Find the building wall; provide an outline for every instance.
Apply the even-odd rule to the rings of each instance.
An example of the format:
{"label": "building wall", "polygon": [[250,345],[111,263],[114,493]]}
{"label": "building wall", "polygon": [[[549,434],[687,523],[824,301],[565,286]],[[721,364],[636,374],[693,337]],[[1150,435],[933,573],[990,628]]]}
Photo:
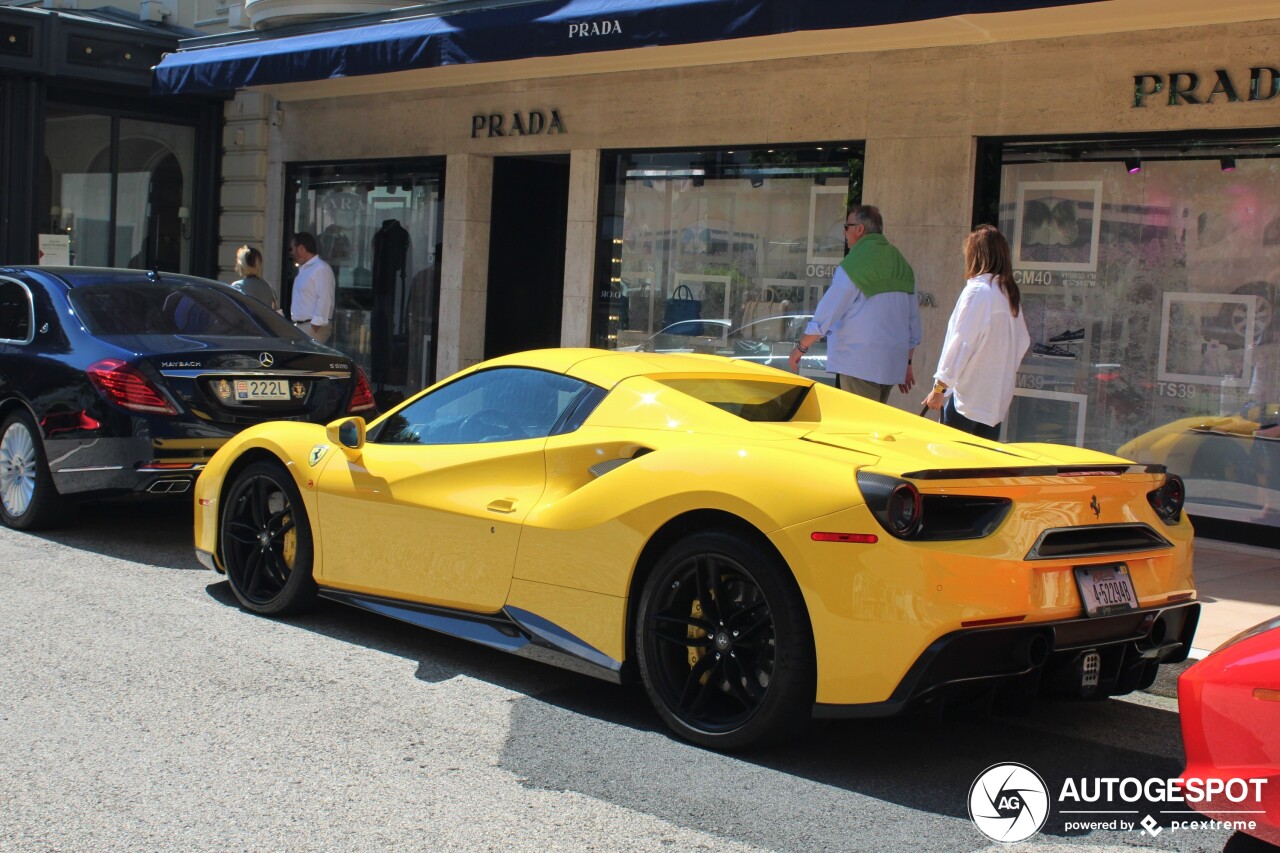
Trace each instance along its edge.
{"label": "building wall", "polygon": [[8,4],[22,6],[64,10],[92,10],[110,6],[138,14],[140,20],[163,22],[171,25],[200,31],[207,34],[218,34],[249,27],[249,19],[244,13],[243,0],[32,0],[28,2]]}
{"label": "building wall", "polygon": [[[1212,81],[1214,68],[1227,68],[1241,92],[1247,93],[1250,66],[1280,66],[1276,21],[1258,22],[965,46],[819,56],[707,66],[509,81],[466,86],[293,100],[281,86],[277,127],[252,108],[254,127],[271,133],[272,145],[257,181],[246,169],[224,190],[224,202],[265,199],[263,223],[281,222],[284,199],[269,188],[288,162],[442,155],[450,157],[448,195],[455,214],[445,236],[446,280],[442,304],[448,308],[451,288],[462,294],[484,284],[473,265],[484,265],[489,235],[477,212],[485,205],[476,197],[455,205],[454,194],[481,187],[487,157],[538,152],[572,153],[578,190],[571,202],[569,254],[566,265],[564,344],[588,344],[587,295],[591,292],[594,216],[583,198],[594,193],[591,164],[598,149],[721,145],[842,139],[866,141],[863,201],[881,206],[888,235],[915,265],[920,288],[933,294],[937,308],[924,311],[925,339],[915,363],[933,365],[951,308],[962,284],[961,243],[971,224],[976,137],[1273,127],[1280,125],[1280,100],[1230,103],[1221,95],[1210,104],[1170,106],[1153,96],[1143,108],[1133,107],[1134,75],[1194,71]],[[442,338],[440,371],[472,363],[484,329],[483,299],[456,299],[456,317],[442,313],[443,329],[457,321],[458,339]],[[558,109],[568,131],[562,135],[472,137],[472,116]],[[241,153],[228,144],[228,162],[251,155],[255,170],[263,152]],[[224,232],[223,259],[233,240]],[[453,183],[455,174],[468,176],[464,186]]]}

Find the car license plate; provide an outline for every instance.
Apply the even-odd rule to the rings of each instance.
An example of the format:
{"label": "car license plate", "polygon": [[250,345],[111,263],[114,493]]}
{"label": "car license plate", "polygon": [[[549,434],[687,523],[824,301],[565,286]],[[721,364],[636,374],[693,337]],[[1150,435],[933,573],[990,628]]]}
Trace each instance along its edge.
{"label": "car license plate", "polygon": [[1129,571],[1124,563],[1076,567],[1075,576],[1087,617],[1103,616],[1137,610],[1138,602]]}
{"label": "car license plate", "polygon": [[235,380],[234,386],[236,399],[245,401],[264,400],[290,400],[288,382],[283,379],[248,379],[246,380]]}

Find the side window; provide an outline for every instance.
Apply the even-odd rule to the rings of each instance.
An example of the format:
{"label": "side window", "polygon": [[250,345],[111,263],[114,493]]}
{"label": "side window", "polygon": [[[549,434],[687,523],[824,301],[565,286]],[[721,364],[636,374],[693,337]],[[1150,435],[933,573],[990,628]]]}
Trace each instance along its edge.
{"label": "side window", "polygon": [[24,343],[30,342],[32,334],[32,322],[33,312],[31,296],[27,289],[19,283],[8,280],[0,280],[0,340]]}
{"label": "side window", "polygon": [[498,368],[472,374],[442,387],[410,404],[388,418],[374,442],[388,444],[418,444],[431,445],[483,443],[546,437],[569,406],[577,399],[586,384],[562,375],[526,368]]}

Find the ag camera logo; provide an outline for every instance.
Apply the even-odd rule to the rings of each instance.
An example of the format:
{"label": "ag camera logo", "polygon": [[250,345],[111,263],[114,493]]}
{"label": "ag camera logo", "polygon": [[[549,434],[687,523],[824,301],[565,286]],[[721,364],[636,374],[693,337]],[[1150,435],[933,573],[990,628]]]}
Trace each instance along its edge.
{"label": "ag camera logo", "polygon": [[970,790],[968,803],[970,816],[977,828],[992,840],[1003,843],[1020,842],[1037,834],[1045,824],[1050,810],[1050,800],[1046,783],[1033,769],[1019,763],[999,763],[988,768],[976,778]]}

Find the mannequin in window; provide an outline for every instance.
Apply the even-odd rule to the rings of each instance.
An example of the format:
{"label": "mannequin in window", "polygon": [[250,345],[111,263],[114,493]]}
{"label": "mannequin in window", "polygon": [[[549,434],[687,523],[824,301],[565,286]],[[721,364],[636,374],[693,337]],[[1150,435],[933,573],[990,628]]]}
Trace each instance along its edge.
{"label": "mannequin in window", "polygon": [[373,300],[371,342],[371,364],[373,380],[380,391],[385,384],[404,384],[407,355],[407,332],[404,301],[407,295],[406,279],[410,240],[408,232],[394,219],[387,219],[373,236],[372,285]]}

